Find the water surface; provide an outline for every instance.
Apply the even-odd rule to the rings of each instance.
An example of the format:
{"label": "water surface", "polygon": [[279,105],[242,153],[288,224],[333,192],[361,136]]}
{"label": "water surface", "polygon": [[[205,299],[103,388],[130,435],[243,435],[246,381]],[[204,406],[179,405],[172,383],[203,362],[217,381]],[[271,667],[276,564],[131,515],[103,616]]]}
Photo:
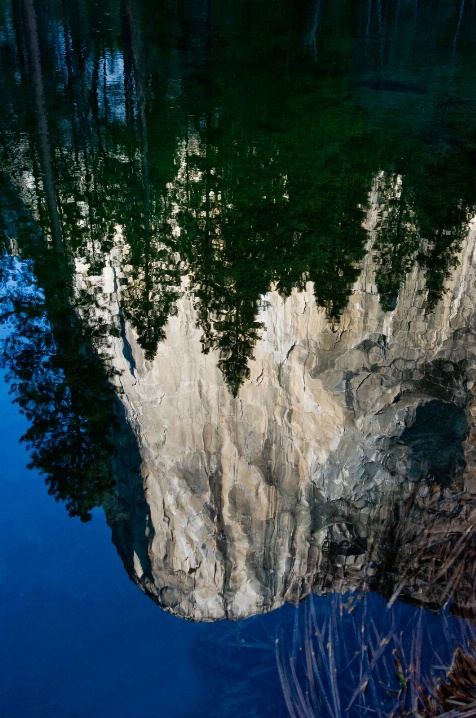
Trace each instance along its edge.
{"label": "water surface", "polygon": [[[1,90],[5,105],[0,121],[1,183],[3,364],[11,394],[3,398],[4,521],[6,642],[4,672],[9,686],[2,711],[8,716],[259,715],[366,715],[368,710],[416,709],[419,699],[410,674],[449,664],[454,645],[466,645],[474,612],[473,541],[474,489],[474,293],[475,187],[474,6],[467,2],[333,2],[283,3],[271,9],[265,2],[162,2],[80,3],[5,0],[1,5]],[[321,678],[320,698],[298,693],[315,670]],[[419,649],[444,630],[447,639],[422,663]],[[362,679],[375,660],[384,672],[364,695]],[[310,630],[320,665],[300,662]],[[336,687],[331,674],[334,659],[351,668]],[[364,647],[358,636],[362,621],[372,636]],[[364,604],[350,612],[349,595],[359,594]]]}

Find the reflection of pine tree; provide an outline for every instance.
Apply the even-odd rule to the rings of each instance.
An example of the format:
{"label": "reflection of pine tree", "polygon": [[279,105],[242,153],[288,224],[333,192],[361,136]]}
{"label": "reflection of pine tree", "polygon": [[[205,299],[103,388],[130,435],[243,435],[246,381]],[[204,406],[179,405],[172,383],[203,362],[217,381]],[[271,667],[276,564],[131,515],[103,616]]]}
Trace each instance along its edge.
{"label": "reflection of pine tree", "polygon": [[352,284],[356,278],[366,236],[362,226],[362,211],[358,205],[365,196],[365,181],[346,180],[338,173],[339,165],[335,160],[328,172],[319,174],[313,157],[301,157],[298,163],[264,133],[262,141],[253,147],[229,141],[230,126],[226,117],[219,117],[208,114],[192,129],[186,148],[183,176],[175,189],[181,210],[177,216],[181,231],[179,244],[181,257],[185,257],[203,339],[204,352],[215,347],[220,353],[219,365],[234,395],[249,373],[248,366],[261,326],[256,320],[258,303],[274,282],[285,297],[296,287],[302,288],[309,279],[315,282],[317,300],[334,320],[345,307]]}
{"label": "reflection of pine tree", "polygon": [[[9,201],[9,215],[5,224],[11,237],[16,237],[26,255],[34,256],[40,291],[32,273],[31,264],[20,269],[13,258],[3,257],[4,267],[9,267],[14,282],[1,304],[1,321],[14,326],[6,342],[3,361],[17,402],[32,424],[23,438],[31,453],[31,465],[44,475],[50,492],[56,499],[65,501],[70,515],[77,515],[83,520],[90,519],[90,510],[101,502],[104,495],[113,485],[112,462],[113,432],[117,424],[114,392],[107,379],[107,373],[90,345],[94,329],[83,325],[71,306],[71,269],[64,256],[47,249],[38,230],[7,188],[2,188]],[[12,206],[18,207],[12,217]]]}
{"label": "reflection of pine tree", "polygon": [[[190,288],[194,297],[198,324],[202,331],[202,346],[205,353],[213,348],[219,351],[218,365],[232,393],[236,395],[240,386],[249,375],[248,364],[258,337],[260,325],[256,320],[257,304],[260,294],[267,290],[266,268],[262,266],[258,273],[253,253],[260,252],[259,246],[253,247],[254,234],[250,232],[249,220],[239,220],[248,216],[236,202],[239,196],[234,183],[240,184],[242,177],[234,174],[237,168],[217,162],[217,154],[221,149],[210,142],[202,141],[199,133],[194,131],[186,147],[185,166],[178,198],[181,203],[181,210],[177,218],[181,229],[180,251],[187,263],[190,277]],[[212,119],[206,116],[206,137],[216,132]],[[249,184],[242,188],[245,194]]]}
{"label": "reflection of pine tree", "polygon": [[328,319],[332,322],[336,322],[347,305],[352,288],[360,272],[359,263],[365,252],[366,233],[362,225],[363,213],[360,208],[363,191],[363,184],[348,182],[348,178],[340,175],[341,186],[339,191],[325,187],[316,187],[314,191],[321,196],[320,206],[310,216],[308,220],[309,229],[306,235],[309,267],[308,278],[314,282],[314,292],[318,306],[325,308]]}
{"label": "reflection of pine tree", "polygon": [[132,219],[127,228],[126,240],[130,239],[127,245],[127,252],[124,258],[124,275],[122,292],[123,300],[122,304],[125,316],[130,320],[137,333],[138,343],[144,350],[146,359],[153,360],[157,351],[158,344],[165,338],[165,326],[169,316],[173,313],[180,282],[180,266],[171,241],[169,225],[165,221],[149,235],[142,226],[138,226],[135,233]]}
{"label": "reflection of pine tree", "polygon": [[30,468],[35,468],[45,476],[49,493],[59,500],[65,501],[70,516],[79,516],[83,521],[89,519],[91,509],[101,503],[104,496],[113,486],[112,463],[113,442],[112,432],[117,422],[114,414],[112,390],[106,383],[96,356],[86,349],[85,336],[71,320],[65,325],[65,317],[61,315],[63,339],[68,342],[68,351],[64,350],[47,323],[43,303],[26,308],[20,297],[17,301],[17,312],[21,307],[20,320],[15,323],[15,332],[7,342],[3,361],[8,368],[8,378],[19,405],[32,424],[23,437],[31,454]]}
{"label": "reflection of pine tree", "polygon": [[476,155],[476,137],[473,132],[468,133],[466,127],[463,135],[456,144],[453,138],[459,131],[459,118],[454,118],[451,123],[447,112],[446,117],[448,136],[436,155],[415,164],[412,180],[414,188],[416,210],[421,234],[425,241],[425,245],[419,255],[418,261],[425,270],[427,294],[427,310],[432,312],[444,290],[444,283],[457,263],[457,254],[468,231],[470,221],[476,210],[476,182],[474,174],[474,159]]}
{"label": "reflection of pine tree", "polygon": [[[129,250],[126,260],[128,267],[124,284],[124,313],[137,331],[139,345],[144,349],[146,358],[152,360],[155,356],[159,342],[165,338],[164,327],[175,303],[180,275],[170,242],[171,234],[166,215],[167,204],[162,201],[155,202],[152,193],[149,162],[149,136],[142,54],[142,49],[132,5],[129,0],[125,0],[122,7],[126,66],[125,81],[126,97],[130,94],[132,83],[136,90],[137,122],[135,134],[138,138],[140,151],[140,189],[137,194],[131,193],[128,205],[128,216],[125,224]],[[132,113],[128,121],[134,126]],[[126,108],[133,103],[129,99]]]}
{"label": "reflection of pine tree", "polygon": [[259,337],[260,324],[255,321],[256,311],[256,303],[237,302],[234,297],[233,305],[227,310],[225,306],[220,320],[214,322],[214,328],[216,337],[215,344],[219,350],[220,357],[218,365],[224,376],[226,382],[235,397],[240,387],[249,376],[250,372],[248,365],[254,347]]}
{"label": "reflection of pine tree", "polygon": [[377,258],[376,281],[382,305],[385,310],[393,309],[398,294],[406,276],[411,269],[420,243],[420,239],[412,204],[411,194],[407,186],[407,178],[381,172],[377,180],[377,186],[379,213],[376,229],[376,236],[373,248]]}
{"label": "reflection of pine tree", "polygon": [[444,285],[457,263],[457,255],[469,228],[469,223],[476,210],[476,184],[472,167],[475,144],[474,136],[470,135],[465,140],[464,149],[459,145],[455,149],[453,137],[458,132],[459,124],[455,117],[453,125],[447,119],[447,137],[445,143],[440,136],[438,147],[422,148],[412,162],[408,162],[405,174],[381,173],[377,180],[380,211],[373,250],[376,256],[377,268],[376,278],[380,296],[384,309],[392,309],[403,281],[416,262],[424,269],[426,290],[426,312],[432,312],[444,292]]}

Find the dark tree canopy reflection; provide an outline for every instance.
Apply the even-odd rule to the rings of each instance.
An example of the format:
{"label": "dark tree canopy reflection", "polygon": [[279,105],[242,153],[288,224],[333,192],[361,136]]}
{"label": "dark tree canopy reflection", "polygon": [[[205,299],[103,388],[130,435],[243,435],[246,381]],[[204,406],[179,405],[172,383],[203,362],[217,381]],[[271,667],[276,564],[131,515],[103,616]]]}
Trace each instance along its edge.
{"label": "dark tree canopy reflection", "polygon": [[[464,77],[455,70],[456,57],[469,61],[474,51],[469,39],[470,18],[464,8],[464,22],[455,22],[456,8],[432,11],[433,35],[429,39],[425,3],[417,14],[411,3],[376,14],[372,4],[343,2],[296,7],[290,2],[270,13],[263,2],[240,7],[226,3],[205,8],[164,3],[160,8],[132,0],[100,7],[17,0],[3,5],[4,17],[2,95],[10,98],[1,128],[4,168],[35,210],[36,218],[58,248],[63,239],[68,252],[86,262],[90,276],[102,272],[120,226],[123,240],[120,283],[123,315],[132,322],[147,358],[153,359],[186,275],[195,301],[204,350],[218,349],[220,366],[234,395],[248,374],[248,363],[260,334],[259,303],[272,284],[284,295],[312,280],[317,301],[334,323],[346,305],[367,241],[363,227],[372,177],[384,170],[384,182],[400,183],[400,189],[379,187],[382,215],[375,240],[378,287],[384,307],[390,310],[406,274],[416,261],[427,270],[428,312],[436,305],[474,209],[474,144],[467,116],[475,117],[470,99],[462,111],[455,98],[465,94]],[[409,48],[422,40],[446,47],[447,65],[439,79],[413,67]],[[395,80],[398,62],[414,80]],[[348,64],[354,65],[359,81],[349,82]]]}

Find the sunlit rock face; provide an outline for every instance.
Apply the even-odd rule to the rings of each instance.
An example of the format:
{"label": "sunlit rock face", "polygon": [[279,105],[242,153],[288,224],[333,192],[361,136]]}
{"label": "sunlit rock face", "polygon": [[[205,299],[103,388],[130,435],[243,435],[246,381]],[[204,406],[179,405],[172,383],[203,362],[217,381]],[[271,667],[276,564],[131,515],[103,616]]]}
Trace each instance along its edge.
{"label": "sunlit rock face", "polygon": [[[117,380],[127,415],[138,438],[143,465],[141,482],[119,478],[116,495],[105,508],[116,545],[133,580],[160,605],[179,616],[196,620],[236,619],[276,608],[286,601],[296,601],[309,593],[371,588],[426,604],[446,602],[444,556],[436,567],[428,557],[431,531],[460,536],[471,525],[473,442],[471,424],[475,362],[474,306],[475,227],[473,223],[442,299],[432,314],[425,315],[424,275],[417,268],[407,277],[394,310],[383,312],[375,284],[375,268],[369,251],[347,308],[336,327],[329,324],[324,311],[316,306],[312,286],[285,299],[271,290],[262,301],[262,337],[255,349],[250,376],[234,399],[217,367],[217,355],[203,352],[193,302],[185,287],[167,327],[166,338],[153,361],[146,360],[128,323],[113,347],[113,363],[122,373]],[[459,511],[449,496],[459,491]],[[369,217],[370,236],[374,219],[372,210]]]}

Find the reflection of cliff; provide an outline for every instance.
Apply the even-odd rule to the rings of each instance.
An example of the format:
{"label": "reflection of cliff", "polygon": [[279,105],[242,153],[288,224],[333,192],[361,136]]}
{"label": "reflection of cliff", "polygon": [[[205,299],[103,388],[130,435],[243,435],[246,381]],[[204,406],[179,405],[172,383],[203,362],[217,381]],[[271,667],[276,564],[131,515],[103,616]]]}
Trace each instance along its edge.
{"label": "reflection of cliff", "polygon": [[[163,606],[182,616],[198,619],[243,616],[273,608],[288,600],[296,600],[311,591],[346,590],[363,584],[423,602],[444,601],[443,569],[435,589],[423,589],[429,570],[422,552],[421,562],[401,574],[410,559],[407,546],[426,536],[425,522],[439,521],[454,537],[466,528],[472,511],[471,494],[458,515],[448,498],[440,507],[439,498],[456,489],[470,491],[472,434],[468,434],[474,363],[474,295],[471,279],[475,233],[473,226],[438,311],[424,317],[424,279],[417,269],[408,276],[393,314],[383,313],[375,290],[373,259],[369,256],[336,332],[329,327],[324,312],[316,307],[311,286],[284,299],[273,291],[264,296],[260,318],[266,326],[250,367],[250,376],[235,399],[228,393],[212,352],[204,356],[192,300],[186,292],[177,304],[177,315],[168,320],[167,337],[153,362],[146,360],[129,327],[125,330],[134,365],[124,359],[122,339],[115,342],[115,364],[123,373],[120,380],[123,401],[141,446],[145,494],[150,514],[139,521],[128,521],[139,495],[119,501],[106,512],[118,547],[136,582]],[[398,512],[410,518],[404,532]]]}

